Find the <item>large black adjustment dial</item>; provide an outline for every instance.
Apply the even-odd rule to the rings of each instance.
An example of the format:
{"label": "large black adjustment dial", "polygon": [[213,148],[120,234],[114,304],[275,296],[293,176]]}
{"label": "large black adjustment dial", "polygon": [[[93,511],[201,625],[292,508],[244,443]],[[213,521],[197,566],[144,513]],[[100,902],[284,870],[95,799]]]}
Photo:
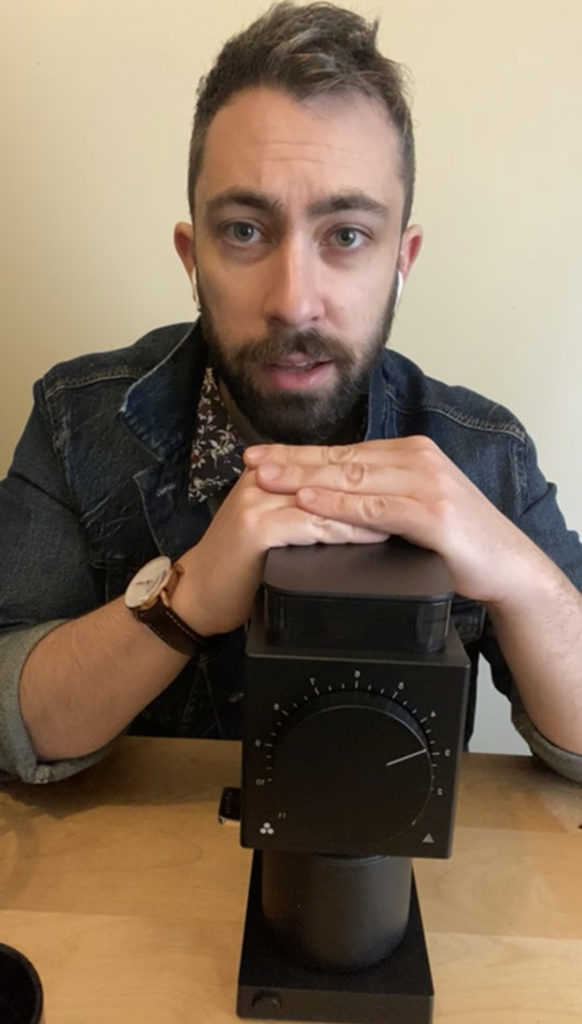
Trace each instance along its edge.
{"label": "large black adjustment dial", "polygon": [[433,770],[428,739],[414,715],[396,701],[374,693],[358,691],[336,691],[313,698],[280,717],[281,727],[272,733],[268,775],[275,785],[288,823],[294,822],[311,840],[315,851],[329,846],[350,848],[360,835],[371,849],[413,824],[422,812],[433,786]]}

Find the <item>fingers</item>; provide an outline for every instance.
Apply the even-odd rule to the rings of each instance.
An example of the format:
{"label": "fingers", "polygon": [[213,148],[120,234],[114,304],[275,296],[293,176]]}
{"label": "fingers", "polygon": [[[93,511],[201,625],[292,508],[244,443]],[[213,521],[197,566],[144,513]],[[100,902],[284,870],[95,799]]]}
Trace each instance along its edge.
{"label": "fingers", "polygon": [[386,440],[376,440],[347,445],[324,446],[268,444],[252,446],[246,449],[243,458],[246,466],[253,469],[266,462],[275,462],[280,465],[326,466],[331,465],[341,465],[363,459],[369,461],[385,461],[388,456],[398,465],[403,465],[416,453],[427,451],[438,452],[438,448],[428,437],[416,436]]}
{"label": "fingers", "polygon": [[347,543],[371,543],[386,539],[386,532],[355,522],[341,522],[299,506],[295,493],[271,492],[258,486],[255,471],[247,471],[224,502],[206,533],[204,543],[212,542],[219,558],[229,551],[229,559],[246,560],[270,548],[288,545],[306,545],[320,542],[332,544]]}
{"label": "fingers", "polygon": [[387,441],[374,441],[344,446],[287,446],[281,445],[261,446],[247,450],[244,457],[254,468],[258,485],[268,491],[291,494],[303,487],[319,487],[365,494],[398,494],[426,498],[429,487],[433,494],[440,483],[445,490],[451,472],[455,474],[455,467],[430,439],[421,436]]}
{"label": "fingers", "polygon": [[[413,542],[430,546],[434,531],[429,512],[440,504],[449,487],[443,467],[448,461],[433,443],[423,438],[408,438],[405,444],[381,441],[345,446],[318,447],[266,446],[249,450],[255,469],[251,471],[258,487],[266,492],[293,497],[298,507],[323,521],[339,522],[340,541],[329,539],[333,532],[330,527],[310,523],[308,529],[314,539],[329,543],[353,542],[365,543],[377,533],[386,538],[394,532]],[[293,539],[286,543],[310,543]]]}
{"label": "fingers", "polygon": [[266,547],[278,547],[290,545],[305,546],[317,543],[334,544],[352,543],[356,544],[379,543],[387,539],[389,535],[382,528],[356,522],[345,521],[337,517],[329,517],[296,504],[275,510],[263,519],[263,542]]}
{"label": "fingers", "polygon": [[354,530],[380,533],[387,537],[393,534],[401,536],[413,543],[417,543],[423,546],[433,546],[435,531],[431,523],[431,518],[422,502],[411,498],[391,495],[365,494],[364,495],[316,488],[305,488],[298,491],[296,497],[298,505],[306,511],[323,519],[337,520],[342,524],[352,524]]}
{"label": "fingers", "polygon": [[396,440],[365,442],[356,445],[323,447],[262,446],[249,450],[249,461],[255,463],[254,474],[257,485],[267,491],[295,497],[298,506],[314,515],[387,535],[395,533],[419,545],[444,549],[447,535],[454,533],[459,511],[467,502],[467,489],[473,486],[429,438],[411,437]]}
{"label": "fingers", "polygon": [[[477,601],[499,600],[499,566],[514,559],[514,549],[523,543],[523,535],[501,514],[466,475],[427,437],[413,437],[374,441],[344,446],[306,446],[262,445],[247,449],[245,463],[258,491],[291,500],[286,510],[288,543],[323,543],[362,542],[394,534],[439,553],[449,568],[456,591]],[[301,519],[301,511],[310,518]]]}
{"label": "fingers", "polygon": [[291,545],[333,544],[351,543],[358,544],[379,543],[387,539],[386,530],[357,521],[343,521],[337,517],[329,517],[316,508],[312,510],[300,505],[295,493],[271,492],[259,486],[255,470],[247,469],[224,501],[198,544],[183,555],[181,560],[192,583],[192,619],[200,631],[210,634],[224,632],[237,627],[248,617],[254,595],[261,579],[265,552],[270,548]]}
{"label": "fingers", "polygon": [[418,495],[427,489],[428,476],[413,465],[402,467],[394,466],[384,461],[375,464],[366,460],[359,459],[341,464],[327,464],[319,466],[294,464],[282,464],[270,461],[260,464],[256,470],[256,478],[258,486],[267,491],[283,494],[292,494],[303,488],[310,487],[323,488],[351,493],[368,494],[377,493]]}

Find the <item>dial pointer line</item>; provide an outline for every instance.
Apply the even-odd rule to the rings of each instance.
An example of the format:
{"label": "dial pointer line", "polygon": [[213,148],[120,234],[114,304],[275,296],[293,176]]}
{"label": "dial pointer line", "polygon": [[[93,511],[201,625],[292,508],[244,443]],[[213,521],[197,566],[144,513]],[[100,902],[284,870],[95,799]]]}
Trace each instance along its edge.
{"label": "dial pointer line", "polygon": [[424,748],[417,751],[394,760],[386,763],[384,767],[389,767],[402,762],[421,755],[425,753]]}

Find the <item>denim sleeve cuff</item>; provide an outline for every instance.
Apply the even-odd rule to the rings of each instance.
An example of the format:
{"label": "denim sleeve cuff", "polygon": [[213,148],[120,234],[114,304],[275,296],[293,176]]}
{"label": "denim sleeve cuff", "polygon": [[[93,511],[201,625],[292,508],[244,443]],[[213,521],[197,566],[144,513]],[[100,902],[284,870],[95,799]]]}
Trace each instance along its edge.
{"label": "denim sleeve cuff", "polygon": [[48,763],[39,763],[21,713],[19,699],[19,681],[23,666],[31,650],[41,639],[65,620],[54,620],[26,629],[0,635],[0,783],[17,779],[30,783],[45,783],[65,778],[78,772],[101,759],[110,746],[82,757]]}
{"label": "denim sleeve cuff", "polygon": [[555,745],[539,732],[527,714],[517,690],[512,686],[511,700],[512,708],[512,721],[516,729],[528,745],[533,753],[546,763],[553,770],[564,777],[577,782],[582,782],[582,754],[571,752]]}

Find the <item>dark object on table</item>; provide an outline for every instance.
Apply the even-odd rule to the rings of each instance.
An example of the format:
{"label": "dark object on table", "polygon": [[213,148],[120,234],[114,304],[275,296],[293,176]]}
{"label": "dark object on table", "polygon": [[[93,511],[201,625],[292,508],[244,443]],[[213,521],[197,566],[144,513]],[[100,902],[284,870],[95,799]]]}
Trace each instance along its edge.
{"label": "dark object on table", "polygon": [[411,868],[412,856],[447,857],[451,849],[458,763],[463,741],[468,683],[468,659],[450,619],[453,592],[448,570],[437,554],[393,540],[381,545],[318,546],[270,551],[246,649],[241,843],[256,850],[241,961],[237,1011],[242,1017],[397,1024],[429,1024],[432,1016],[432,983]]}
{"label": "dark object on table", "polygon": [[43,1005],[43,993],[39,977],[34,967],[22,953],[10,946],[0,943],[0,1021],[4,1024],[40,1024]]}

